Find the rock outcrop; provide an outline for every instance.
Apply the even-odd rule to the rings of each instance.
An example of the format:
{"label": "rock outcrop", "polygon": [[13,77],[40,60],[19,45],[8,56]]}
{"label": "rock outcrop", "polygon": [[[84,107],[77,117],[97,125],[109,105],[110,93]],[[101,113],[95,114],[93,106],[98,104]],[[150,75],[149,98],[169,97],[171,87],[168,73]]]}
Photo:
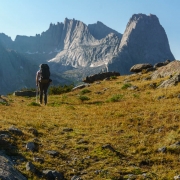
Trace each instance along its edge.
{"label": "rock outcrop", "polygon": [[151,74],[151,79],[154,79],[166,77],[170,77],[175,75],[179,75],[180,73],[180,61],[176,61],[178,60],[174,61],[171,62],[165,66],[160,67],[155,71]]}
{"label": "rock outcrop", "polygon": [[89,76],[88,76],[82,80],[84,81],[82,82],[91,83],[92,83],[99,80],[103,80],[107,78],[109,78],[113,76],[120,76],[120,73],[118,72],[105,72],[107,73],[102,73],[96,74]]}
{"label": "rock outcrop", "polygon": [[12,179],[21,180],[26,180],[28,179],[21,174],[21,173],[16,170],[13,164],[13,163],[9,157],[2,151],[0,151],[0,166],[1,164],[0,169],[0,179],[10,179],[14,180]]}
{"label": "rock outcrop", "polygon": [[13,94],[13,95],[18,96],[22,96],[31,97],[35,97],[36,96],[36,92],[35,91],[31,91],[27,90],[28,91],[15,91]]}
{"label": "rock outcrop", "polygon": [[140,72],[144,69],[150,68],[154,67],[152,65],[148,63],[143,63],[145,64],[137,64],[133,66],[130,68],[130,72],[136,72],[136,73]]}
{"label": "rock outcrop", "polygon": [[164,61],[167,59],[173,60],[175,59],[172,53],[171,53],[169,45],[167,36],[164,29],[159,22],[158,18],[154,15],[150,14],[149,16],[142,14],[134,14],[130,19],[128,23],[125,31],[123,35],[122,39],[120,43],[117,47],[117,55],[114,56],[109,63],[108,66],[109,71],[117,71],[121,73],[122,74],[129,74],[129,69],[135,64],[144,63],[148,63],[153,64]]}
{"label": "rock outcrop", "polygon": [[180,75],[176,75],[172,77],[171,78],[166,80],[160,84],[157,88],[165,88],[170,87],[176,85],[180,82]]}
{"label": "rock outcrop", "polygon": [[172,61],[169,60],[164,61],[166,62],[160,62],[155,64],[154,67],[154,68],[158,68],[166,65],[170,63]]}

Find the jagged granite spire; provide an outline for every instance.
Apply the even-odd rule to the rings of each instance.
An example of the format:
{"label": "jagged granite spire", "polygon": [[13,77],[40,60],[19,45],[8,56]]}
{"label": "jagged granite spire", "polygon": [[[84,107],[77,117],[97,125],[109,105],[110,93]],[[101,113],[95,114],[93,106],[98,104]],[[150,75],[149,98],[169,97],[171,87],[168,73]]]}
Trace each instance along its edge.
{"label": "jagged granite spire", "polygon": [[168,39],[166,33],[164,29],[159,22],[158,18],[154,15],[150,14],[151,15],[139,14],[134,14],[130,19],[126,27],[126,29],[124,33],[120,43],[117,48],[117,55],[112,58],[108,65],[109,72],[110,71],[118,71],[122,74],[130,74],[129,70],[132,65],[139,63],[149,63],[154,64],[158,62],[162,62],[166,60],[167,59],[173,60],[175,59],[170,49]]}

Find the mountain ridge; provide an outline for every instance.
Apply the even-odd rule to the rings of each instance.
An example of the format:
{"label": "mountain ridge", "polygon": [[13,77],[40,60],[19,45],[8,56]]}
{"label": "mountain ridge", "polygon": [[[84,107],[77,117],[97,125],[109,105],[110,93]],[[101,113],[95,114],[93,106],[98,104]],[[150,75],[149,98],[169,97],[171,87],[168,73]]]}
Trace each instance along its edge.
{"label": "mountain ridge", "polygon": [[[21,54],[35,64],[37,69],[40,63],[48,63],[55,78],[57,83],[61,83],[64,82],[63,76],[69,79],[69,82],[75,81],[80,82],[83,78],[83,76],[91,75],[92,72],[98,73],[104,71],[116,71],[123,75],[124,74],[130,74],[129,70],[131,66],[137,63],[149,63],[154,64],[168,59],[173,60],[175,59],[170,50],[168,39],[164,29],[159,22],[158,18],[154,15],[134,14],[130,19],[122,36],[116,31],[108,27],[99,21],[95,24],[87,25],[78,20],[65,18],[64,23],[50,24],[48,29],[40,34],[36,34],[36,36],[17,36],[14,41],[3,33],[0,34],[0,40],[6,49],[11,49]],[[80,68],[78,79],[75,79],[76,75],[71,72],[77,72]]]}

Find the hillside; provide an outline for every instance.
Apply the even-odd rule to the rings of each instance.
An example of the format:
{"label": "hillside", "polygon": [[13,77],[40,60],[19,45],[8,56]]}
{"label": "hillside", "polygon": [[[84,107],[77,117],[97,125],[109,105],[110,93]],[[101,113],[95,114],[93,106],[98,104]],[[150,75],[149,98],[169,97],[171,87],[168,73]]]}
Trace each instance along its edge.
{"label": "hillside", "polygon": [[28,87],[33,87],[34,83],[35,74],[36,72],[37,66],[33,63],[27,58],[23,55],[12,50],[8,50],[3,47],[0,42],[0,55],[1,59],[0,60],[1,64],[0,69],[0,77],[1,75],[0,84],[0,94],[6,94],[7,92],[11,92],[15,90],[17,90]]}
{"label": "hillside", "polygon": [[[180,143],[180,129],[179,125],[180,113],[180,84],[167,88],[156,88],[162,81],[168,79],[168,77],[151,80],[149,74],[138,74],[114,77],[110,80],[93,83],[88,87],[60,95],[51,95],[48,97],[49,101],[47,106],[35,106],[36,98],[22,97],[16,97],[12,95],[3,98],[7,100],[8,104],[0,102],[0,119],[1,123],[0,130],[0,143],[4,137],[6,144],[1,145],[1,149],[6,149],[7,154],[15,161],[15,166],[22,174],[30,179],[41,179],[41,173],[44,170],[54,170],[64,175],[61,179],[78,179],[90,180],[109,179],[113,180],[128,179],[172,179],[176,176],[180,175],[179,165]],[[26,170],[26,163],[31,161],[37,170],[34,173]],[[26,146],[28,142],[34,142],[37,148],[33,151],[27,150]],[[8,129],[12,126],[18,128],[20,133],[16,134]],[[5,134],[8,136],[1,136]]]}

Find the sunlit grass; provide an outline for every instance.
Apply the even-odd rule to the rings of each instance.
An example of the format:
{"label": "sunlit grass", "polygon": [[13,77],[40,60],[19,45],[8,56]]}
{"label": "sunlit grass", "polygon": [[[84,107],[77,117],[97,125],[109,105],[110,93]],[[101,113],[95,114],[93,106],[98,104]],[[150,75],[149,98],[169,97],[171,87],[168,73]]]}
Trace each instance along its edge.
{"label": "sunlit grass", "polygon": [[[142,80],[149,75],[147,74],[140,75],[122,76],[117,78],[113,78],[109,81],[103,81],[99,84],[92,84],[85,90],[82,89],[59,95],[52,95],[48,96],[48,105],[36,106],[36,98],[28,98],[9,96],[9,106],[2,104],[0,106],[0,130],[6,130],[13,125],[22,130],[24,134],[23,137],[15,137],[16,141],[12,142],[18,147],[18,153],[25,157],[28,161],[32,161],[39,170],[48,169],[54,169],[64,173],[66,178],[69,179],[74,175],[87,172],[80,176],[84,179],[118,179],[120,175],[125,176],[129,174],[135,174],[140,180],[143,173],[146,173],[149,178],[154,179],[172,179],[175,175],[180,174],[179,168],[179,148],[170,146],[180,140],[180,130],[179,126],[180,112],[180,99],[176,97],[179,93],[180,85],[165,89],[152,89],[149,84],[154,83],[158,84],[164,79],[158,79],[154,81],[148,80]],[[25,144],[35,138],[29,131],[30,128],[34,128],[38,131],[39,135],[37,136],[39,148],[37,152],[32,153],[25,149]],[[28,173],[25,169],[25,163],[17,165],[17,168],[31,179],[36,179],[36,177]],[[55,150],[59,152],[61,156],[53,158],[46,153],[47,150]],[[33,156],[40,156],[46,160],[43,164],[33,162]],[[127,82],[139,88],[136,90],[130,90],[127,88],[122,88]],[[104,144],[110,144],[116,152],[106,149],[101,149]],[[163,146],[167,147],[167,153],[160,153],[156,151]],[[73,131],[65,132],[64,128],[69,128]],[[100,170],[98,174],[94,172]],[[165,98],[158,98],[163,96]]]}

